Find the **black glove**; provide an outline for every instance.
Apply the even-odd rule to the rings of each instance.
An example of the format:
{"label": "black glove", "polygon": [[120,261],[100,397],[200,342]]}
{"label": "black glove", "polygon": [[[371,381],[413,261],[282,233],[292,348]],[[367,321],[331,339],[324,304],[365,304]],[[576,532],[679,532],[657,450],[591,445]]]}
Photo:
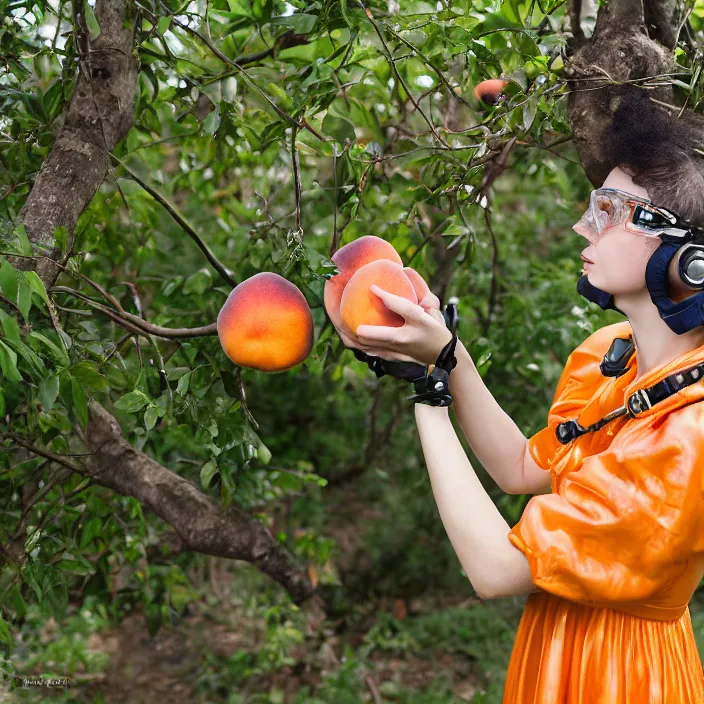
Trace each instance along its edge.
{"label": "black glove", "polygon": [[457,361],[454,354],[457,340],[456,332],[453,332],[452,339],[442,350],[432,371],[429,374],[427,369],[423,376],[413,381],[416,394],[407,398],[416,402],[434,406],[448,406],[452,404],[452,398],[449,392],[449,374],[455,368]]}

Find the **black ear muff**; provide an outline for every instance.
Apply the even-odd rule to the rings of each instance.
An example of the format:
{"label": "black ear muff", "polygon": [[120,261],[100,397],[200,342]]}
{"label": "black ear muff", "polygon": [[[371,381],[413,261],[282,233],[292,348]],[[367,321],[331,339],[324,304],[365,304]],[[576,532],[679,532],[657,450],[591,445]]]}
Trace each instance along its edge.
{"label": "black ear muff", "polygon": [[678,270],[681,281],[686,285],[692,288],[699,289],[704,288],[704,244],[700,244],[688,243],[683,246],[681,255],[678,264]]}

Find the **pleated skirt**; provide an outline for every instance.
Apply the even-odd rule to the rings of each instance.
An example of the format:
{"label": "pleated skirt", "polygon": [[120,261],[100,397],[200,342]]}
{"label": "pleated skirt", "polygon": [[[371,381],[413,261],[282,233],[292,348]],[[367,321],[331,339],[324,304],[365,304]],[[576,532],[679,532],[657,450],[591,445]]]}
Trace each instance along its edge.
{"label": "pleated skirt", "polygon": [[704,674],[698,653],[688,606],[680,619],[665,621],[646,619],[606,608],[583,606],[540,590],[529,595],[516,635],[504,689],[503,704],[704,704]]}

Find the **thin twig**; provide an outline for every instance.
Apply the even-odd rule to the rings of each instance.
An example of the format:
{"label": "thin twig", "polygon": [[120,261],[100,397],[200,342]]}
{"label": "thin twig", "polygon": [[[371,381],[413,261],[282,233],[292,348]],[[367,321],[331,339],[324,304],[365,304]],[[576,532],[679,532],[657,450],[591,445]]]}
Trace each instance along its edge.
{"label": "thin twig", "polygon": [[[65,460],[62,456],[41,448],[38,448],[26,441],[23,437],[12,431],[8,431],[0,434],[0,440],[8,438],[12,440],[25,449],[37,455],[53,461],[70,470],[75,473],[84,475],[88,473],[87,470],[77,466]],[[16,449],[11,446],[10,449]]]}
{"label": "thin twig", "polygon": [[296,148],[296,142],[297,128],[293,126],[291,137],[291,149],[292,163],[294,182],[295,206],[295,224],[297,232],[301,232],[301,188],[298,165],[298,154]]}
{"label": "thin twig", "polygon": [[213,267],[222,278],[233,288],[237,286],[237,283],[233,277],[233,272],[218,260],[195,230],[179,212],[175,206],[165,197],[145,182],[136,174],[121,160],[113,154],[109,152],[111,158],[121,165],[130,176],[134,180],[167,210],[174,219],[191,237],[204,254]]}

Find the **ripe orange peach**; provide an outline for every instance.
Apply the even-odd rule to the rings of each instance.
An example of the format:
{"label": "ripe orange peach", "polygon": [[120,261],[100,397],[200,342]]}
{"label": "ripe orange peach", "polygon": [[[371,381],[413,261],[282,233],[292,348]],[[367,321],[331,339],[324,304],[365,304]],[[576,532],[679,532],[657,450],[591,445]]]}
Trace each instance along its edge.
{"label": "ripe orange peach", "polygon": [[278,274],[271,272],[260,272],[240,283],[230,294],[217,317],[217,329],[220,342],[227,357],[237,365],[267,372],[277,372],[284,371],[298,364],[307,358],[312,348],[314,339],[314,325],[309,305],[299,288]]}
{"label": "ripe orange peach", "polygon": [[327,313],[335,327],[353,338],[355,334],[345,325],[340,314],[340,307],[343,291],[351,276],[362,267],[371,262],[379,260],[388,260],[402,266],[402,259],[390,243],[378,237],[369,235],[359,238],[342,247],[330,258],[336,265],[340,273],[325,282],[324,291],[324,305]]}
{"label": "ripe orange peach", "polygon": [[426,282],[420,274],[410,267],[404,267],[403,270],[412,284],[419,302],[423,300],[430,290]]}
{"label": "ripe orange peach", "polygon": [[492,105],[497,102],[501,93],[509,81],[501,79],[489,79],[481,82],[474,88],[474,94],[477,99],[485,103]]}
{"label": "ripe orange peach", "polygon": [[375,284],[384,290],[407,299],[417,305],[418,299],[413,286],[402,266],[386,259],[381,259],[365,265],[356,271],[349,280],[343,292],[340,305],[340,314],[345,325],[356,334],[357,327],[361,324],[400,327],[405,324],[404,318],[387,307],[381,298],[371,292],[371,285]]}

